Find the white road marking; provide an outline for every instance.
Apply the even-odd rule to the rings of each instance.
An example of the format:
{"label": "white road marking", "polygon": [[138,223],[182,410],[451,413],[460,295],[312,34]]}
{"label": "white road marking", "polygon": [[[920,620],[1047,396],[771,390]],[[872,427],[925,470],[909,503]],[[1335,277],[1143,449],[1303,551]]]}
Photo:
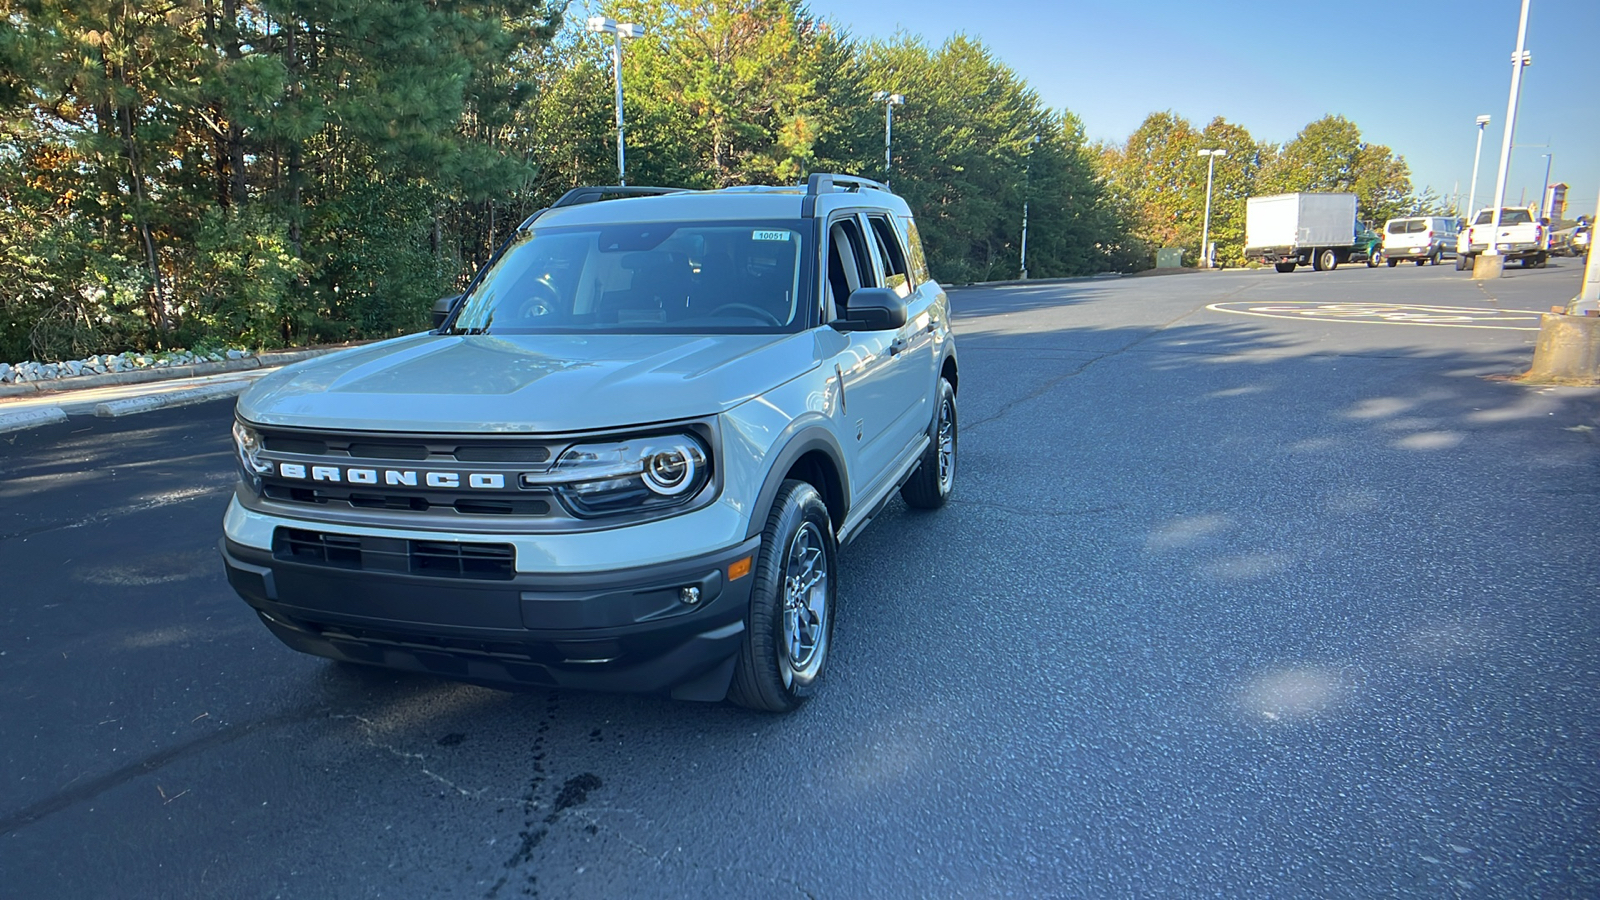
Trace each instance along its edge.
{"label": "white road marking", "polygon": [[1536,311],[1429,306],[1406,304],[1354,303],[1329,303],[1310,301],[1293,301],[1270,303],[1233,301],[1209,304],[1206,308],[1212,311],[1275,318],[1347,322],[1362,324],[1387,324],[1466,328],[1538,331],[1541,313]]}

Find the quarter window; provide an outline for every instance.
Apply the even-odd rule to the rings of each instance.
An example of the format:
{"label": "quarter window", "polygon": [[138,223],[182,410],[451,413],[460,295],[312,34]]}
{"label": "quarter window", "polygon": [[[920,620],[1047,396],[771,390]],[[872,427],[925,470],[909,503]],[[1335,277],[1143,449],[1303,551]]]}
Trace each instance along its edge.
{"label": "quarter window", "polygon": [[887,217],[879,216],[868,216],[869,221],[878,255],[882,262],[884,273],[884,286],[892,289],[903,298],[910,295],[912,287],[909,278],[908,266],[898,238],[891,223]]}
{"label": "quarter window", "polygon": [[907,218],[903,220],[906,228],[910,269],[914,281],[918,284],[931,280],[928,267],[919,233],[914,220]]}

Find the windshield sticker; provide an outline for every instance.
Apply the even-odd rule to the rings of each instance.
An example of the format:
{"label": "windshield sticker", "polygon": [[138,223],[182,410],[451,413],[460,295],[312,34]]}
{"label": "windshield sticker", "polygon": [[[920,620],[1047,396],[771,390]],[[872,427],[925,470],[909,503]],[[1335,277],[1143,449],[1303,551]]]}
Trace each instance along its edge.
{"label": "windshield sticker", "polygon": [[772,241],[783,242],[789,240],[792,232],[784,230],[755,230],[752,235],[752,241]]}

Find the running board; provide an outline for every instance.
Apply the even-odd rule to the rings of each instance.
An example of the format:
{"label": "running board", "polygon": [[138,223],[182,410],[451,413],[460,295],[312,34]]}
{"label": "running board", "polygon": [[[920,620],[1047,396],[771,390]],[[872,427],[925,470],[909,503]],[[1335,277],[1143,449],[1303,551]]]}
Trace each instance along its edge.
{"label": "running board", "polygon": [[868,511],[858,517],[852,513],[838,532],[838,546],[843,547],[853,541],[888,504],[898,489],[903,486],[916,471],[922,457],[930,443],[930,439],[924,434],[918,441],[907,463],[902,463],[895,476],[887,482],[887,488],[868,506],[864,507]]}

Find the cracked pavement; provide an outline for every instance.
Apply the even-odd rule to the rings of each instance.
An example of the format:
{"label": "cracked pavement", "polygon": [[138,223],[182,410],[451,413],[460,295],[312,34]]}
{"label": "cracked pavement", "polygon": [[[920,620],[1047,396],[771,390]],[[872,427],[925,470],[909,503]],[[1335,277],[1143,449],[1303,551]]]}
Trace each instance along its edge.
{"label": "cracked pavement", "polygon": [[963,427],[956,497],[943,512],[919,515],[894,502],[841,557],[841,604],[827,684],[814,701],[787,718],[656,698],[547,691],[513,693],[325,662],[282,648],[230,592],[215,552],[232,466],[226,401],[114,420],[78,419],[0,438],[0,895],[30,897],[617,897],[1468,896],[1592,897],[1600,893],[1600,437],[1600,390],[1523,386],[1489,378],[1526,368],[1536,332],[1238,315],[1208,305],[1378,302],[1542,311],[1577,291],[1578,268],[1566,261],[1480,285],[1446,267],[1209,274],[956,289]]}

